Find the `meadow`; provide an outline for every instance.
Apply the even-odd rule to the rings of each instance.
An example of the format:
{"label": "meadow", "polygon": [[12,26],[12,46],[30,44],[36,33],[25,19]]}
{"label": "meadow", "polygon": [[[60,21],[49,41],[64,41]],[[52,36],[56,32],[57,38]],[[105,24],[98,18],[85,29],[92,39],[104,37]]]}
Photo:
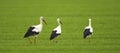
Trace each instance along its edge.
{"label": "meadow", "polygon": [[[119,22],[120,24],[120,9],[119,4],[120,6],[120,1],[118,0],[0,0],[0,53],[120,53],[120,28],[119,30],[120,27]],[[23,37],[29,26],[35,25],[40,23],[39,18],[41,16],[43,16],[45,19],[47,23],[47,25],[44,24],[42,32],[39,35],[37,41],[37,45],[29,44],[28,40],[23,38]],[[51,42],[49,39],[52,31],[57,25],[57,21],[55,20],[59,17],[63,23],[62,28],[62,33],[58,41],[58,43]],[[88,24],[88,19],[91,18],[92,20],[92,26],[94,30],[91,38],[91,42],[89,43],[88,39],[83,39],[83,35],[84,27],[86,27]],[[33,37],[30,38],[33,39]]]}

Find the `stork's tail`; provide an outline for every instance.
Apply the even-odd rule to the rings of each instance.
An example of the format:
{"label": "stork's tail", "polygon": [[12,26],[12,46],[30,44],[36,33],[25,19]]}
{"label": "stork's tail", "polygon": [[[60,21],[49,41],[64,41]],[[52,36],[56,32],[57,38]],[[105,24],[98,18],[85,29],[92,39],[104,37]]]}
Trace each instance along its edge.
{"label": "stork's tail", "polygon": [[27,32],[24,36],[24,38],[30,37],[29,36]]}

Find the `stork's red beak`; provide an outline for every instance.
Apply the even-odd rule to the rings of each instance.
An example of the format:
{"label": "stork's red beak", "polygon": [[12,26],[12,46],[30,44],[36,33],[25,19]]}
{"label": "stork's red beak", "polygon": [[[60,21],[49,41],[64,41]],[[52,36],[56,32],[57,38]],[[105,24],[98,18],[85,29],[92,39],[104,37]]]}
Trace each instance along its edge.
{"label": "stork's red beak", "polygon": [[60,20],[60,24],[64,24],[61,22]]}
{"label": "stork's red beak", "polygon": [[43,22],[47,25],[46,21],[43,19]]}

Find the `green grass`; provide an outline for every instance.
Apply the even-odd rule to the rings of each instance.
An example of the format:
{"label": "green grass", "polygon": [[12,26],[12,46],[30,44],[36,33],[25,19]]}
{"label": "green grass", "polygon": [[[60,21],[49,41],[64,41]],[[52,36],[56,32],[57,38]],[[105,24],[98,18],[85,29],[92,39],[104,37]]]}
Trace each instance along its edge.
{"label": "green grass", "polygon": [[[120,53],[119,51],[120,49],[120,29],[119,31],[120,25],[119,26],[120,21],[120,9],[119,5],[120,5],[119,0],[98,0],[100,1],[94,0],[18,0],[20,1],[14,0],[1,0],[0,3],[0,53],[42,53]],[[29,26],[34,25],[39,23],[39,17],[42,16],[43,16],[47,22],[49,24],[47,25],[44,24],[44,25],[43,29],[39,36],[37,40],[37,46],[31,45],[28,43],[27,39],[23,39],[23,37]],[[62,28],[62,33],[57,43],[50,42],[49,38],[52,30],[54,28],[57,26],[57,22],[56,21],[57,17],[60,17],[63,23]],[[92,26],[94,30],[93,37],[92,35],[91,43],[89,43],[87,39],[85,41],[83,38],[83,33],[84,27],[86,27],[88,23],[88,19],[91,18],[92,20]]]}

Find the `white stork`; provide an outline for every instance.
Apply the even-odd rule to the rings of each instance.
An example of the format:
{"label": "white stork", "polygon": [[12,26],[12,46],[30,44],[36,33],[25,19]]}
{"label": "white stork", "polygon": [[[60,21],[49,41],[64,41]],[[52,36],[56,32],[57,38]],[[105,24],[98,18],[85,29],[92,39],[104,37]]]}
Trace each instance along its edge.
{"label": "white stork", "polygon": [[[90,38],[93,32],[93,29],[91,25],[91,19],[89,19],[89,24],[86,28],[85,26],[84,34],[84,38],[85,40],[88,36]],[[90,41],[90,40],[89,39],[89,41]]]}
{"label": "white stork", "polygon": [[43,22],[46,24],[47,24],[43,17],[41,15],[40,20],[40,24],[36,25],[30,26],[24,36],[24,38],[28,38],[28,39],[32,45],[32,42],[29,37],[30,36],[34,36],[34,44],[36,44],[36,39],[38,35],[42,30]]}
{"label": "white stork", "polygon": [[57,40],[59,37],[61,33],[61,25],[62,23],[60,19],[58,17],[57,22],[58,22],[58,26],[54,29],[53,30],[50,37],[50,40],[52,40],[56,42],[57,42]]}

